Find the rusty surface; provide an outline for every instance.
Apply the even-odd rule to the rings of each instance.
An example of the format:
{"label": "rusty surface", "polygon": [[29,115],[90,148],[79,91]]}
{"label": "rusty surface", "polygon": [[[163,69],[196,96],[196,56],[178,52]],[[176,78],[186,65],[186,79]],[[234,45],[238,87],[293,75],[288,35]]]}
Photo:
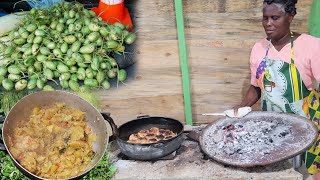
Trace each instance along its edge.
{"label": "rusty surface", "polygon": [[[207,126],[203,131],[201,135],[199,140],[200,146],[204,153],[214,160],[224,164],[239,167],[245,167],[264,166],[268,165],[285,160],[300,154],[311,147],[316,140],[318,136],[318,130],[316,126],[312,122],[306,118],[302,117],[298,115],[283,113],[269,112],[251,112],[246,116],[242,118],[230,118],[226,117],[207,125]],[[219,127],[236,121],[248,121],[258,119],[279,119],[281,117],[280,119],[284,119],[293,127],[292,132],[293,138],[286,143],[297,145],[298,148],[288,149],[288,144],[284,143],[274,151],[270,154],[262,158],[260,157],[255,160],[249,162],[245,162],[241,163],[240,159],[241,153],[237,156],[232,157],[227,154],[221,155],[214,154],[209,152],[212,152],[205,144],[204,136],[210,127],[215,126]],[[254,156],[254,154],[251,155]]]}

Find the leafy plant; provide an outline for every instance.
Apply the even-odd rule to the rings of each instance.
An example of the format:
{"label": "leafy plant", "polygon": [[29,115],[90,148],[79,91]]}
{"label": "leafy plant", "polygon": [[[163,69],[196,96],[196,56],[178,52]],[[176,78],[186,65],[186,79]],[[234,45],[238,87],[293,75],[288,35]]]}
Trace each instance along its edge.
{"label": "leafy plant", "polygon": [[21,173],[16,167],[13,163],[13,161],[11,160],[9,155],[2,151],[0,151],[0,174],[1,180],[9,180],[7,179],[14,180],[29,180],[29,178],[28,178]]}
{"label": "leafy plant", "polygon": [[116,170],[115,166],[111,163],[109,157],[106,152],[106,154],[104,154],[102,158],[97,164],[87,175],[82,178],[84,180],[106,180],[111,179],[114,175],[116,171]]}

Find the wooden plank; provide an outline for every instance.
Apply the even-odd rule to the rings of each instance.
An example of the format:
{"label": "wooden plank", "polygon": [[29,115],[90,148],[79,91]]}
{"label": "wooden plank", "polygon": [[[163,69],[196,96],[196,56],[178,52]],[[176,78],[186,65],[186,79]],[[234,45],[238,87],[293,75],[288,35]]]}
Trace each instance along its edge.
{"label": "wooden plank", "polygon": [[[240,11],[220,13],[187,13],[186,15],[188,24],[186,29],[189,33],[189,39],[190,59],[192,66],[193,101],[195,105],[193,108],[196,115],[196,122],[210,122],[222,117],[217,116],[213,117],[204,117],[199,114],[210,112],[221,112],[239,103],[245,94],[250,83],[249,57],[251,48],[257,40],[265,36],[261,23],[260,16],[261,11],[254,8],[247,11]],[[307,32],[307,24],[306,17],[303,17],[306,13],[307,8],[304,8],[302,12],[296,16],[292,25],[292,30],[300,32]],[[258,102],[254,107],[255,111],[261,107]]]}
{"label": "wooden plank", "polygon": [[103,97],[102,99],[104,103],[102,107],[104,112],[111,112],[111,116],[115,121],[118,126],[124,123],[135,119],[139,116],[147,115],[152,116],[170,117],[178,120],[184,122],[184,115],[183,111],[184,111],[182,104],[183,99],[180,93],[179,94],[161,95],[138,97],[131,96],[127,98],[121,98],[115,93],[111,93],[115,96],[108,95],[108,96],[103,93],[99,93]]}
{"label": "wooden plank", "polygon": [[110,112],[115,121],[119,125],[134,119],[138,116],[142,115],[159,116],[165,116],[177,119],[184,122],[184,111],[180,70],[177,40],[158,40],[156,41],[139,41],[138,47],[137,62],[128,72],[128,79],[125,83],[127,85],[120,84],[118,89],[112,88],[111,90],[98,92],[102,99],[102,111]]}
{"label": "wooden plank", "polygon": [[[249,56],[251,48],[257,40],[265,36],[261,23],[261,0],[248,0],[244,1],[234,0],[184,0],[185,28],[191,82],[193,119],[197,123],[211,122],[220,117],[202,117],[200,113],[221,112],[232,107],[241,101],[246,92],[250,82]],[[127,1],[138,36],[137,45],[137,63],[128,69],[128,80],[117,88],[113,88],[108,91],[100,91],[99,94],[103,100],[102,111],[110,112],[118,125],[134,119],[139,115],[166,116],[185,122],[179,56],[173,0],[132,0]],[[307,32],[307,21],[312,0],[298,1],[297,9],[298,13],[292,24],[292,30],[300,32]],[[253,108],[259,109],[259,102]]]}

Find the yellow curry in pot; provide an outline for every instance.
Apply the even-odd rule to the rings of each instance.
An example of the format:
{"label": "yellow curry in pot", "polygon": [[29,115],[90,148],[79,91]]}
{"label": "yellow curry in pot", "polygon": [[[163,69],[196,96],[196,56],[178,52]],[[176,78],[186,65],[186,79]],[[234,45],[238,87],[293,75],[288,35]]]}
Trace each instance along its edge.
{"label": "yellow curry in pot", "polygon": [[66,178],[78,175],[85,171],[88,165],[92,161],[94,154],[92,143],[96,140],[96,136],[88,126],[85,117],[85,113],[78,109],[66,106],[62,103],[58,103],[47,107],[34,107],[28,120],[14,129],[14,134],[9,140],[10,146],[9,150],[16,160],[26,169],[32,173],[40,177],[53,179],[60,178]]}

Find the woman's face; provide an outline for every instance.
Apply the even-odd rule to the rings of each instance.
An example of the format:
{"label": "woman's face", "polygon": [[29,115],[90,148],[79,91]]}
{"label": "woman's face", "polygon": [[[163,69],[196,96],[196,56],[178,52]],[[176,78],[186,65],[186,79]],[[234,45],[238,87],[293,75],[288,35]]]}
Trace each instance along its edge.
{"label": "woman's face", "polygon": [[263,15],[262,24],[269,39],[270,37],[272,41],[273,40],[278,40],[280,39],[287,34],[290,30],[290,24],[294,16],[290,14],[285,12],[283,7],[281,5],[272,3],[273,4],[267,5],[269,4],[264,3],[263,10]]}

